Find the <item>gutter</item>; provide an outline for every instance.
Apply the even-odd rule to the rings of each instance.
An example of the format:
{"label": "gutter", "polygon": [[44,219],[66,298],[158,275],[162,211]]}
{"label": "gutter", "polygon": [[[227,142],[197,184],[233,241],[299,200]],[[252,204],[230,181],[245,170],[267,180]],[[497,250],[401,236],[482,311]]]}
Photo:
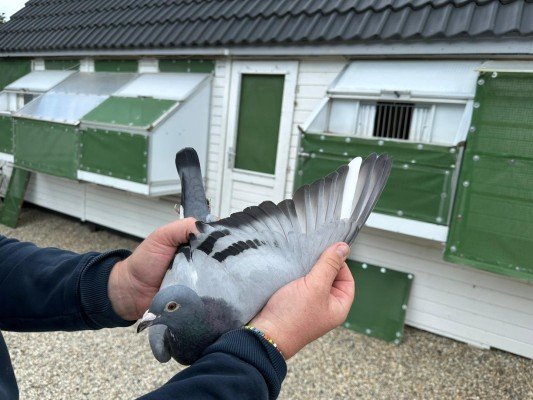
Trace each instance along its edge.
{"label": "gutter", "polygon": [[469,56],[477,58],[481,56],[499,57],[522,56],[528,58],[533,56],[533,41],[529,38],[496,40],[494,39],[449,41],[444,40],[420,41],[398,41],[386,43],[369,42],[369,43],[288,46],[284,45],[270,46],[203,47],[162,48],[156,49],[106,50],[39,51],[19,52],[0,52],[0,57],[89,57],[108,56],[117,57],[126,56],[130,57],[151,56],[197,56],[230,57],[262,56],[275,57],[335,56],[354,57],[425,57],[432,56],[438,58],[444,55]]}

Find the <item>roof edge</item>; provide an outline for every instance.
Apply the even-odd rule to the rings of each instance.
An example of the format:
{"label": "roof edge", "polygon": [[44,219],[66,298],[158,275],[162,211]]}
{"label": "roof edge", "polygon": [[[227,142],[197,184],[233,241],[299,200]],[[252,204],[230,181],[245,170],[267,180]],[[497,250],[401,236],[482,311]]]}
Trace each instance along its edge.
{"label": "roof edge", "polygon": [[348,57],[383,56],[408,56],[471,55],[475,56],[512,55],[533,55],[533,43],[530,38],[517,38],[496,40],[492,39],[470,40],[434,40],[430,42],[418,41],[398,41],[386,43],[371,43],[309,45],[289,46],[248,46],[226,47],[188,47],[178,48],[111,50],[77,50],[55,51],[0,52],[0,58],[15,57],[89,57],[110,56],[114,57],[135,56],[204,56],[223,57],[260,56],[278,57],[311,56],[344,56]]}

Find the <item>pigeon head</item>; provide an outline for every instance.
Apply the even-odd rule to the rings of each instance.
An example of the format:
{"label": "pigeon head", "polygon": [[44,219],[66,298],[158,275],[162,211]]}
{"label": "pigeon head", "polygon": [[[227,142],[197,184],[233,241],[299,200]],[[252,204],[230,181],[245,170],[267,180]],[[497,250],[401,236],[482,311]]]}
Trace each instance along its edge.
{"label": "pigeon head", "polygon": [[166,325],[169,329],[177,334],[182,329],[184,323],[196,320],[202,320],[204,313],[204,304],[201,298],[191,289],[182,285],[171,285],[159,291],[153,299],[151,304],[138,325],[137,332],[141,332],[148,327],[154,325]]}
{"label": "pigeon head", "polygon": [[137,332],[141,332],[148,327],[153,327],[150,333],[155,335],[151,340],[151,344],[154,355],[160,362],[167,362],[171,357],[183,365],[190,365],[200,357],[205,348],[216,340],[223,332],[238,327],[239,323],[234,315],[234,310],[223,301],[207,297],[199,297],[194,290],[182,285],[171,285],[159,291],[138,325]]}

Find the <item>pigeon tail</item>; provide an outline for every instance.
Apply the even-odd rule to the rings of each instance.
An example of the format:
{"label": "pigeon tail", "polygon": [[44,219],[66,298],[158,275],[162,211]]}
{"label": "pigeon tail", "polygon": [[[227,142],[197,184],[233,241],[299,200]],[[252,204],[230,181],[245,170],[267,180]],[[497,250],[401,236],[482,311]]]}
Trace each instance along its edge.
{"label": "pigeon tail", "polygon": [[[210,222],[216,219],[210,214],[204,188],[199,159],[196,151],[192,148],[184,148],[177,153],[175,159],[175,163],[181,182],[181,204],[184,210],[184,217],[193,217],[199,221]],[[162,363],[169,361],[171,357],[171,348],[167,338],[168,334],[166,325],[154,325],[149,328],[149,340],[152,351],[157,360]],[[178,251],[183,253],[188,261],[190,258],[190,248],[182,246]]]}
{"label": "pigeon tail", "polygon": [[211,220],[207,199],[206,198],[199,160],[196,151],[192,148],[184,148],[176,154],[175,162],[181,183],[181,204],[184,210],[184,217],[193,217],[198,220],[207,222]]}

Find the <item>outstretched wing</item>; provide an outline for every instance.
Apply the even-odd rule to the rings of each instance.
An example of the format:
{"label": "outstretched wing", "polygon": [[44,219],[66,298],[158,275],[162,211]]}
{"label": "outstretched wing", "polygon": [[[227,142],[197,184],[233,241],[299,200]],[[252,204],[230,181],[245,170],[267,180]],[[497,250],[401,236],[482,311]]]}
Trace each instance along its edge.
{"label": "outstretched wing", "polygon": [[[351,244],[364,224],[380,195],[390,172],[391,162],[389,156],[372,154],[361,163],[361,159],[355,159],[349,164],[310,185],[305,185],[297,191],[292,199],[285,200],[277,204],[267,201],[212,223],[197,222],[200,234],[191,239],[191,252],[194,263],[198,268],[190,273],[179,274],[183,277],[193,275],[197,278],[194,284],[197,293],[224,298],[234,304],[247,303],[245,315],[253,316],[275,290],[287,283],[306,274],[314,264],[322,252],[331,244],[341,241]],[[225,275],[228,283],[224,285],[217,284]],[[232,287],[242,283],[248,290]],[[246,299],[241,296],[254,293]]]}

